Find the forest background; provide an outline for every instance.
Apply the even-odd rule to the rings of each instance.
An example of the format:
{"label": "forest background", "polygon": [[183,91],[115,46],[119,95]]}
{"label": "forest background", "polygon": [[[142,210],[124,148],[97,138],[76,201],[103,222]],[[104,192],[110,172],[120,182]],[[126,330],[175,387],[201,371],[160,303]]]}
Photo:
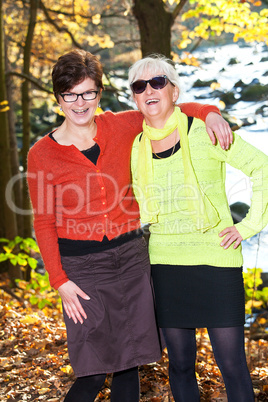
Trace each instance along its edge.
{"label": "forest background", "polygon": [[[3,375],[0,380],[3,400],[59,400],[64,395],[66,384],[74,379],[68,360],[65,331],[62,321],[61,308],[57,293],[50,288],[46,274],[42,267],[32,230],[32,216],[25,178],[28,150],[35,141],[61,123],[64,118],[53,96],[51,80],[51,68],[60,55],[74,48],[82,48],[98,56],[103,64],[105,88],[101,103],[102,109],[116,111],[128,109],[132,106],[130,93],[126,87],[127,70],[130,65],[143,56],[153,53],[160,53],[172,58],[175,63],[198,66],[199,62],[194,53],[197,48],[205,44],[211,47],[221,43],[239,42],[268,44],[268,1],[238,0],[71,0],[0,0],[0,238],[2,246],[0,253],[0,305],[1,327],[0,359]],[[257,400],[268,400],[267,331],[267,290],[257,287],[261,284],[260,271],[251,270],[245,280],[249,313],[254,308],[263,308],[247,334],[248,356],[252,375],[255,381],[255,392]],[[214,362],[205,332],[198,331],[199,355],[197,367],[200,388],[203,400],[224,400],[224,387]],[[163,361],[153,367],[146,367],[142,371],[142,401],[172,401],[168,385],[167,359],[164,354]],[[109,399],[109,382],[107,382],[100,399]],[[27,376],[23,375],[24,368],[28,368]]]}

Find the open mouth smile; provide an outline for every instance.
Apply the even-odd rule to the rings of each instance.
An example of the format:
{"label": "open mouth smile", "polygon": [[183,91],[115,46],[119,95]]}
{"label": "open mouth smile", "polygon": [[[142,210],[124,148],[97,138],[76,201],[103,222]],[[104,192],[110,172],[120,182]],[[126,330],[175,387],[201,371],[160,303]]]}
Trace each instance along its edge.
{"label": "open mouth smile", "polygon": [[86,113],[89,109],[87,108],[88,109],[78,110],[73,110],[75,109],[72,110],[75,114],[82,115]]}
{"label": "open mouth smile", "polygon": [[145,102],[147,105],[150,105],[158,103],[160,101],[157,99],[150,99]]}

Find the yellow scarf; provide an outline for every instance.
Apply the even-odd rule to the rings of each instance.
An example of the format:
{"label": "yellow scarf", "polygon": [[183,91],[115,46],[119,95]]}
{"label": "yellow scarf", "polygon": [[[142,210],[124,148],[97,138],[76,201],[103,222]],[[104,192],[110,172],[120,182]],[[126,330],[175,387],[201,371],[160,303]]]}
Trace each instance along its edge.
{"label": "yellow scarf", "polygon": [[198,230],[205,231],[217,225],[219,218],[217,212],[200,187],[195,174],[191,159],[187,131],[188,133],[188,120],[186,115],[182,113],[178,107],[174,107],[174,111],[166,123],[164,129],[156,129],[149,126],[143,121],[143,134],[139,144],[137,176],[137,188],[140,207],[141,219],[143,223],[155,223],[158,221],[159,207],[154,194],[154,178],[151,140],[159,140],[168,137],[177,127],[179,131],[184,171],[185,192],[187,199],[189,210],[193,212],[191,216]]}

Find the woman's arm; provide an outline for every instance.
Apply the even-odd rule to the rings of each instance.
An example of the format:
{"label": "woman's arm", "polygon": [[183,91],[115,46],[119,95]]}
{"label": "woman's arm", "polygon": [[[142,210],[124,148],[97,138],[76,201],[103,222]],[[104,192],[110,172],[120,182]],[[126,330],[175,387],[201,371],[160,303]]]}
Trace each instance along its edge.
{"label": "woman's arm", "polygon": [[62,267],[58,244],[58,237],[56,228],[55,199],[54,187],[51,180],[46,179],[52,174],[47,170],[46,166],[41,166],[40,159],[38,152],[36,153],[34,147],[29,151],[28,158],[27,180],[29,192],[33,210],[33,224],[37,241],[46,269],[48,273],[51,286],[57,289],[61,285],[68,280],[67,276]]}
{"label": "woman's arm", "polygon": [[233,244],[234,248],[237,248],[241,241],[251,237],[261,231],[268,223],[268,156],[250,144],[245,141],[238,135],[234,134],[234,141],[229,150],[224,152],[219,146],[210,147],[211,156],[215,156],[220,160],[221,160],[240,170],[246,175],[251,178],[252,185],[251,192],[252,193],[250,209],[244,219],[240,222],[223,230],[219,235],[222,239],[221,244],[222,247],[227,248]]}
{"label": "woman's arm", "polygon": [[188,116],[196,117],[204,121],[206,125],[206,129],[209,136],[214,146],[216,143],[216,136],[221,146],[224,150],[228,149],[233,140],[233,134],[231,129],[228,123],[221,115],[219,110],[216,106],[205,104],[203,105],[198,103],[192,102],[187,103],[183,103],[178,105],[183,113],[184,113]]}
{"label": "woman's arm", "polygon": [[84,293],[79,287],[69,280],[65,272],[62,267],[58,244],[58,237],[56,228],[55,203],[55,195],[51,183],[47,181],[48,173],[45,167],[38,164],[39,158],[35,156],[34,150],[31,150],[28,155],[28,165],[27,178],[29,191],[34,213],[34,228],[37,241],[46,269],[48,273],[51,286],[58,290],[68,317],[73,319],[75,323],[79,322],[83,323],[83,318],[87,318],[85,311],[82,307],[77,295],[89,301],[89,296]]}

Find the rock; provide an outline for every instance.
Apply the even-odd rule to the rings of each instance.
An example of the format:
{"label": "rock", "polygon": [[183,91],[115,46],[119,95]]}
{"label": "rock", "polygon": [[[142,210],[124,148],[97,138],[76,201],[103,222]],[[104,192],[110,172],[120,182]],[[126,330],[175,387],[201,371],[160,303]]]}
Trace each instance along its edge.
{"label": "rock", "polygon": [[237,202],[235,203],[230,205],[231,214],[233,219],[234,223],[235,224],[241,221],[246,215],[247,214],[250,207],[245,203],[241,202]]}
{"label": "rock", "polygon": [[264,99],[268,98],[268,85],[254,84],[252,85],[250,85],[242,89],[241,94],[241,100],[246,101],[255,101]]}
{"label": "rock", "polygon": [[200,88],[205,87],[209,87],[214,81],[215,83],[215,80],[203,81],[202,81],[199,79],[195,81],[193,85],[193,87]]}
{"label": "rock", "polygon": [[221,112],[221,113],[223,117],[229,124],[233,132],[237,130],[243,126],[243,127],[251,125],[256,124],[256,120],[251,117],[246,118],[244,119],[240,119],[236,117],[230,115],[224,111]]}
{"label": "rock", "polygon": [[232,105],[238,102],[238,99],[236,99],[234,92],[230,92],[232,91],[224,93],[221,97],[220,100],[225,103],[226,106],[231,105]]}
{"label": "rock", "polygon": [[268,105],[265,105],[261,106],[261,107],[257,109],[255,113],[258,114],[262,115],[264,117],[268,117]]}
{"label": "rock", "polygon": [[240,78],[239,82],[238,80],[234,86],[236,88],[241,88],[246,86],[246,85]]}
{"label": "rock", "polygon": [[237,58],[231,58],[228,64],[228,65],[232,65],[240,63],[239,62]]}
{"label": "rock", "polygon": [[258,78],[254,78],[251,82],[252,83],[248,84],[249,86],[257,84],[260,84],[260,82]]}

